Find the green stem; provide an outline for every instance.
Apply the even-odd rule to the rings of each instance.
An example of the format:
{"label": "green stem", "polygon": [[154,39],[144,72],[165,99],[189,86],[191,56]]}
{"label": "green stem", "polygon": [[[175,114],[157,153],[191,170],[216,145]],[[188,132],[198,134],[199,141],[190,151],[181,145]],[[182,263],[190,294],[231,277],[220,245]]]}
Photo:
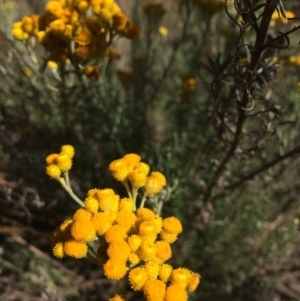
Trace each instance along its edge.
{"label": "green stem", "polygon": [[76,196],[72,190],[73,189],[69,186],[67,186],[66,181],[62,178],[57,178],[57,179],[65,190],[66,190],[76,203],[77,202],[82,208],[84,205],[84,203]]}
{"label": "green stem", "polygon": [[131,198],[132,200],[132,195],[130,190],[129,187],[127,180],[125,180],[122,182],[123,184],[124,185],[130,199]]}
{"label": "green stem", "polygon": [[144,193],[140,206],[140,208],[143,208],[147,197],[146,193]]}

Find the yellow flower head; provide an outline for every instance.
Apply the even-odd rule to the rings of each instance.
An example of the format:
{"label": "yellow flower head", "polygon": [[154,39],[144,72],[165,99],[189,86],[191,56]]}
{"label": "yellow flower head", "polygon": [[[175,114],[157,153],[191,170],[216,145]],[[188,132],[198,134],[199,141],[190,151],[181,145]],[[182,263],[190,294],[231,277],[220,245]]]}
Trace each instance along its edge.
{"label": "yellow flower head", "polygon": [[73,158],[75,154],[75,150],[73,146],[71,145],[63,145],[61,148],[61,154],[63,154],[67,155],[71,158]]}
{"label": "yellow flower head", "polygon": [[201,276],[197,273],[191,273],[187,287],[188,291],[192,292],[196,289],[200,282],[201,278]]}
{"label": "yellow flower head", "polygon": [[182,287],[178,285],[171,285],[167,287],[165,297],[165,301],[187,301],[188,299],[188,295],[185,289]]}
{"label": "yellow flower head", "polygon": [[105,276],[109,279],[114,280],[119,280],[124,277],[127,271],[126,265],[125,261],[112,259],[109,259],[103,266]]}
{"label": "yellow flower head", "polygon": [[105,240],[109,243],[114,242],[112,241],[122,240],[126,238],[127,236],[127,229],[122,226],[118,225],[113,225],[106,231],[105,236]]}
{"label": "yellow flower head", "polygon": [[131,172],[132,172],[136,165],[140,162],[141,158],[139,155],[132,153],[131,153],[124,155],[122,158],[122,160],[126,162],[129,174]]}
{"label": "yellow flower head", "polygon": [[171,265],[167,264],[163,264],[160,269],[159,273],[159,277],[163,282],[167,283],[169,279],[173,269]]}
{"label": "yellow flower head", "polygon": [[89,28],[85,26],[81,26],[83,27],[80,27],[79,33],[77,34],[75,38],[75,42],[79,45],[83,46],[88,45],[92,42],[93,36],[93,35]]}
{"label": "yellow flower head", "polygon": [[24,32],[22,28],[13,28],[12,33],[13,37],[18,40],[27,40],[29,38],[29,34],[26,32]]}
{"label": "yellow flower head", "polygon": [[141,259],[142,260],[146,262],[150,261],[151,260],[155,260],[156,256],[156,247],[153,241],[149,241],[145,240],[147,241],[143,241],[140,247],[139,251],[139,255]]}
{"label": "yellow flower head", "polygon": [[132,252],[136,252],[139,248],[142,242],[142,238],[139,236],[134,234],[130,236],[129,236],[127,241]]}
{"label": "yellow flower head", "polygon": [[133,227],[137,218],[135,214],[131,211],[119,211],[115,220],[115,221],[117,224],[122,226],[128,230],[132,227]]}
{"label": "yellow flower head", "polygon": [[89,5],[88,1],[79,1],[78,0],[77,5],[76,7],[79,13],[83,14],[88,10],[89,6]]}
{"label": "yellow flower head", "polygon": [[182,288],[186,288],[190,280],[192,273],[189,269],[185,268],[176,268],[178,269],[173,269],[170,279],[172,284],[178,285],[184,287]]}
{"label": "yellow flower head", "polygon": [[96,198],[92,197],[87,197],[84,202],[86,209],[92,213],[95,214],[98,212],[99,207],[98,200]]}
{"label": "yellow flower head", "polygon": [[161,265],[155,261],[148,261],[145,265],[145,269],[148,275],[148,278],[151,279],[156,279],[158,277]]}
{"label": "yellow flower head", "polygon": [[114,221],[116,215],[114,213],[106,212],[98,212],[100,213],[96,213],[91,219],[91,223],[92,222],[95,229],[98,235],[104,235],[109,228],[110,228]]}
{"label": "yellow flower head", "polygon": [[60,259],[64,257],[64,254],[63,243],[61,242],[58,243],[57,242],[53,248],[53,253],[55,257],[60,258]]}
{"label": "yellow flower head", "polygon": [[67,219],[59,226],[59,230],[63,233],[66,233],[70,231],[71,225],[73,223],[73,219]]}
{"label": "yellow flower head", "polygon": [[52,0],[54,1],[49,1],[46,5],[45,10],[49,13],[57,17],[61,15],[63,10],[62,6],[61,5],[58,1],[56,1]]}
{"label": "yellow flower head", "polygon": [[52,178],[59,178],[61,174],[61,170],[60,169],[57,165],[53,164],[46,166],[46,174]]}
{"label": "yellow flower head", "polygon": [[67,155],[65,154],[61,154],[57,157],[56,162],[57,160],[57,165],[61,170],[62,171],[67,171],[71,169],[72,165],[72,159]]}
{"label": "yellow flower head", "polygon": [[90,189],[87,194],[88,197],[96,197],[96,193],[100,190],[96,188],[93,189]]}
{"label": "yellow flower head", "polygon": [[129,179],[132,185],[135,189],[142,187],[145,185],[148,173],[150,168],[148,164],[141,162],[139,162],[134,169],[129,175]]}
{"label": "yellow flower head", "polygon": [[182,226],[180,221],[175,217],[168,217],[163,220],[163,231],[172,234],[177,235],[182,232]]}
{"label": "yellow flower head", "polygon": [[85,208],[80,208],[74,213],[73,218],[75,220],[79,220],[81,221],[90,220],[92,216],[92,213]]}
{"label": "yellow flower head", "polygon": [[112,259],[123,261],[126,261],[128,258],[130,254],[130,248],[128,244],[125,240],[116,240],[109,244],[107,251],[108,256]]}
{"label": "yellow flower head", "polygon": [[126,301],[126,300],[123,296],[119,295],[115,295],[114,297],[109,299],[109,301]]}
{"label": "yellow flower head", "polygon": [[33,34],[38,28],[38,16],[36,15],[32,15],[30,16],[25,16],[22,20],[22,29],[29,34]]}
{"label": "yellow flower head", "polygon": [[158,233],[156,224],[151,221],[153,220],[145,220],[147,221],[143,221],[139,226],[139,234],[142,238],[151,237],[155,237],[154,239],[155,241],[156,236]]}
{"label": "yellow flower head", "polygon": [[154,196],[158,193],[159,193],[162,188],[166,185],[166,179],[164,175],[162,173],[158,172],[152,172],[150,176],[147,179],[145,186],[145,190],[146,194],[150,196]]}
{"label": "yellow flower head", "polygon": [[133,252],[131,253],[130,254],[128,258],[128,260],[131,264],[136,265],[140,262],[140,258],[137,253]]}
{"label": "yellow flower head", "polygon": [[178,235],[176,234],[171,234],[168,232],[162,231],[160,234],[160,238],[164,241],[169,242],[167,243],[172,243],[176,241],[178,237]]}
{"label": "yellow flower head", "polygon": [[143,288],[144,295],[146,296],[147,300],[148,301],[163,301],[165,296],[166,289],[166,285],[163,281],[156,279],[149,279],[145,284]]}
{"label": "yellow flower head", "polygon": [[59,155],[55,153],[53,154],[51,154],[47,156],[45,160],[47,161],[45,162],[49,165],[52,164],[56,164],[57,161],[56,161]]}
{"label": "yellow flower head", "polygon": [[78,219],[80,220],[75,220],[71,228],[71,234],[73,237],[75,239],[79,241],[88,242],[92,241],[96,239],[96,232],[94,228],[93,223],[89,220],[85,220],[87,219],[82,220]]}
{"label": "yellow flower head", "polygon": [[119,203],[119,195],[115,194],[113,190],[111,189],[102,189],[97,191],[96,196],[98,200],[99,207],[102,211],[107,212],[116,212],[118,211]]}
{"label": "yellow flower head", "polygon": [[85,257],[87,253],[88,248],[86,244],[86,243],[75,240],[69,240],[64,243],[64,253],[69,256],[72,257],[77,258],[77,259]]}
{"label": "yellow flower head", "polygon": [[148,279],[148,275],[145,269],[146,268],[138,267],[137,268],[133,268],[129,273],[129,275],[128,277],[131,288],[135,291],[140,291],[143,287]]}
{"label": "yellow flower head", "polygon": [[119,210],[122,211],[133,211],[134,209],[134,203],[132,199],[128,198],[122,198],[119,203]]}
{"label": "yellow flower head", "polygon": [[172,254],[172,251],[169,243],[165,241],[158,241],[155,243],[156,249],[156,256],[160,261],[164,262],[171,258]]}
{"label": "yellow flower head", "polygon": [[138,219],[143,220],[150,220],[156,217],[155,216],[155,215],[153,211],[147,208],[139,208],[137,211],[137,215]]}
{"label": "yellow flower head", "polygon": [[126,163],[123,159],[119,159],[114,161],[109,165],[109,168],[114,178],[118,181],[124,182],[123,181],[127,179],[128,173],[128,167]]}

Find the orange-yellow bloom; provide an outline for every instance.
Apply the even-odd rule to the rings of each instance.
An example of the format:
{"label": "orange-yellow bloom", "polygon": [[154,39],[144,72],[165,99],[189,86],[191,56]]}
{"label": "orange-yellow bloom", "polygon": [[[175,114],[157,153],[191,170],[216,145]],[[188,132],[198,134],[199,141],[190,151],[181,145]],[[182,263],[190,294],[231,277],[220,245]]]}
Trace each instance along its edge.
{"label": "orange-yellow bloom", "polygon": [[141,162],[139,162],[134,169],[129,175],[129,179],[132,185],[135,189],[142,187],[145,185],[148,173],[150,168],[148,164]]}
{"label": "orange-yellow bloom", "polygon": [[197,273],[191,273],[187,287],[188,291],[192,292],[196,289],[200,282],[201,278],[201,276]]}
{"label": "orange-yellow bloom", "polygon": [[171,285],[167,287],[165,297],[165,301],[187,301],[188,299],[188,295],[185,289],[182,287],[178,285]]}
{"label": "orange-yellow bloom", "polygon": [[192,273],[189,269],[185,268],[178,268],[173,270],[171,274],[171,278],[170,279],[172,284],[174,284],[184,287],[182,288],[186,288],[190,280],[191,275]]}
{"label": "orange-yellow bloom", "polygon": [[119,210],[122,211],[133,211],[134,207],[134,203],[132,199],[128,198],[122,198],[119,203]]}
{"label": "orange-yellow bloom", "polygon": [[109,165],[109,168],[114,178],[118,181],[124,182],[123,181],[127,179],[128,173],[128,167],[126,163],[123,159],[119,159],[114,161]]}
{"label": "orange-yellow bloom", "polygon": [[172,254],[171,248],[169,243],[165,241],[156,241],[155,245],[156,247],[156,255],[157,259],[158,259],[163,262],[166,261],[171,258]]}
{"label": "orange-yellow bloom", "polygon": [[71,158],[73,158],[75,154],[75,150],[73,146],[71,145],[63,145],[61,148],[61,153],[64,154],[68,155]]}
{"label": "orange-yellow bloom", "polygon": [[73,237],[75,239],[79,241],[88,242],[92,241],[96,239],[96,232],[94,228],[93,223],[89,220],[75,220],[72,226],[71,227],[71,234]]}
{"label": "orange-yellow bloom", "polygon": [[149,279],[145,284],[143,288],[144,293],[145,297],[146,295],[147,301],[163,301],[165,296],[166,289],[166,285],[163,281],[156,279]]}
{"label": "orange-yellow bloom", "polygon": [[52,164],[46,167],[46,174],[52,178],[59,178],[61,174],[61,170],[57,165],[53,164]]}
{"label": "orange-yellow bloom", "polygon": [[99,207],[102,211],[107,212],[116,212],[118,211],[119,203],[119,195],[115,194],[113,190],[111,189],[101,189],[96,192],[96,196],[98,200]]}
{"label": "orange-yellow bloom", "polygon": [[151,260],[155,260],[156,256],[156,247],[154,243],[155,242],[149,241],[143,241],[140,247],[139,251],[139,255],[141,259],[142,260],[146,262]]}
{"label": "orange-yellow bloom", "polygon": [[105,236],[105,240],[109,243],[114,242],[112,241],[122,240],[126,238],[127,236],[127,229],[119,225],[113,225],[106,231]]}
{"label": "orange-yellow bloom", "polygon": [[150,196],[154,196],[158,193],[159,193],[163,186],[164,187],[166,184],[166,179],[164,175],[162,173],[158,172],[152,172],[150,176],[147,179],[145,186],[145,193]]}
{"label": "orange-yellow bloom", "polygon": [[63,243],[61,242],[58,243],[57,242],[53,248],[53,253],[55,257],[60,258],[60,259],[64,257],[64,254]]}
{"label": "orange-yellow bloom", "polygon": [[130,249],[128,243],[124,240],[116,240],[109,244],[107,251],[108,256],[112,259],[123,261],[126,261],[128,258],[130,254]]}
{"label": "orange-yellow bloom", "polygon": [[139,248],[142,242],[142,238],[140,236],[136,235],[132,235],[128,237],[128,243],[130,248],[132,252],[136,252]]}
{"label": "orange-yellow bloom", "polygon": [[158,277],[161,265],[155,261],[148,261],[145,265],[145,269],[148,275],[148,278],[151,279],[156,279]]}
{"label": "orange-yellow bloom", "polygon": [[87,197],[84,202],[86,209],[92,213],[95,214],[98,212],[99,207],[98,200],[96,198],[92,197]]}
{"label": "orange-yellow bloom", "polygon": [[129,273],[128,279],[131,287],[134,291],[138,291],[142,289],[148,279],[148,277],[147,273],[145,269],[141,267],[136,267],[138,268],[133,268]]}
{"label": "orange-yellow bloom", "polygon": [[72,165],[72,159],[67,155],[65,154],[61,154],[57,157],[56,162],[57,160],[57,165],[61,170],[62,171],[67,171],[71,169]]}
{"label": "orange-yellow bloom", "polygon": [[125,261],[112,259],[109,259],[103,266],[105,276],[109,279],[114,280],[119,280],[124,277],[127,271]]}
{"label": "orange-yellow bloom", "polygon": [[75,240],[69,240],[64,243],[64,250],[65,254],[71,257],[77,258],[77,259],[85,257],[87,253],[88,248],[86,244],[86,243]]}
{"label": "orange-yellow bloom", "polygon": [[172,234],[177,234],[177,235],[182,232],[182,226],[180,221],[175,217],[168,217],[163,220],[163,231]]}
{"label": "orange-yellow bloom", "polygon": [[159,274],[159,278],[166,283],[167,283],[169,279],[173,269],[171,265],[167,264],[163,264],[160,269]]}
{"label": "orange-yellow bloom", "polygon": [[91,223],[92,222],[95,229],[98,235],[102,235],[106,233],[106,232],[111,226],[114,221],[115,217],[115,214],[107,212],[98,212],[100,213],[96,213],[91,219]]}
{"label": "orange-yellow bloom", "polygon": [[90,220],[92,216],[92,213],[88,210],[85,208],[80,208],[74,213],[73,218],[75,220]]}
{"label": "orange-yellow bloom", "polygon": [[47,156],[45,160],[47,161],[45,162],[49,165],[52,164],[56,164],[56,160],[59,155],[55,153],[53,154],[51,154]]}
{"label": "orange-yellow bloom", "polygon": [[135,214],[131,211],[119,211],[117,214],[115,221],[117,224],[122,226],[128,230],[133,226],[134,226],[135,222],[137,218]]}

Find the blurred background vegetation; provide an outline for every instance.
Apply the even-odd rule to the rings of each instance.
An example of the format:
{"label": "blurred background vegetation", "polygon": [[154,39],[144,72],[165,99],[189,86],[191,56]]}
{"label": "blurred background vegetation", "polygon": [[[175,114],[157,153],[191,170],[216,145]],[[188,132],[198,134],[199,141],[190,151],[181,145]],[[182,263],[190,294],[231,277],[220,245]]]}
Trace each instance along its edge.
{"label": "blurred background vegetation", "polygon": [[[77,151],[70,178],[76,194],[82,199],[90,188],[113,187],[123,194],[122,187],[114,182],[108,171],[108,163],[131,151],[140,154],[143,160],[166,175],[168,187],[165,191],[164,216],[176,215],[184,224],[184,232],[174,245],[174,264],[187,266],[202,275],[201,285],[189,300],[216,301],[300,300],[300,244],[299,233],[300,205],[299,199],[300,185],[300,130],[299,113],[300,71],[299,33],[292,29],[299,26],[300,6],[299,1],[285,1],[284,8],[289,19],[279,18],[281,10],[279,4],[264,36],[261,15],[267,14],[264,4],[272,1],[252,1],[252,9],[244,0],[228,1],[226,14],[224,2],[216,0],[196,1],[189,0],[149,1],[116,1],[122,9],[142,30],[139,37],[130,41],[119,37],[113,43],[119,55],[101,60],[101,77],[97,81],[86,78],[62,80],[59,67],[43,67],[46,55],[42,47],[14,40],[11,34],[12,24],[27,14],[43,12],[46,1],[0,1],[0,72],[1,76],[0,97],[0,299],[4,301],[19,300],[107,300],[113,293],[114,285],[104,278],[101,269],[87,262],[69,259],[56,260],[51,253],[50,243],[53,229],[73,213],[76,206],[58,184],[45,175],[45,156],[58,151],[63,144],[72,144]],[[262,39],[264,46],[256,59],[253,48]],[[141,300],[129,293],[130,300]]]}

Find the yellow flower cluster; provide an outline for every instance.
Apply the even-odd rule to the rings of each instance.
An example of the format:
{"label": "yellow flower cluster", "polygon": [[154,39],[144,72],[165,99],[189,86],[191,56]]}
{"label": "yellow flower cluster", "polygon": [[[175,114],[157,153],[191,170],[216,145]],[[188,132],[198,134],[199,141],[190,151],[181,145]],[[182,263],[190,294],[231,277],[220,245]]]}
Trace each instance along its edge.
{"label": "yellow flower cluster", "polygon": [[55,153],[51,154],[46,157],[46,164],[47,162],[46,173],[52,178],[59,178],[62,172],[65,172],[71,169],[72,165],[72,159],[75,153],[74,147],[70,145],[64,145],[61,147],[61,151],[59,154]]}
{"label": "yellow flower cluster", "polygon": [[141,157],[136,154],[128,154],[119,159],[114,161],[108,166],[113,176],[116,180],[124,183],[127,188],[128,186],[128,181],[129,181],[134,192],[135,191],[144,186],[146,196],[154,196],[159,193],[162,188],[166,185],[166,180],[163,174],[159,172],[153,172],[149,175],[150,168],[148,164],[140,161]]}
{"label": "yellow flower cluster", "polygon": [[137,37],[140,33],[140,27],[132,22],[121,10],[119,6],[112,0],[50,0],[45,7],[45,12],[41,15],[30,15],[26,16],[19,22],[13,24],[12,34],[15,39],[24,40],[34,37],[45,47],[49,54],[47,60],[64,63],[69,60],[73,62],[74,58],[81,63],[87,59],[97,59],[110,55],[110,46],[114,36],[119,35],[131,39]]}
{"label": "yellow flower cluster", "polygon": [[282,16],[282,14],[276,11],[275,11],[272,16],[271,23],[270,21],[270,26],[273,27],[284,24],[286,23],[288,18],[294,18],[295,16],[295,14],[294,13],[290,11],[286,11],[286,18]]}
{"label": "yellow flower cluster", "polygon": [[[66,256],[81,258],[86,256],[89,248],[89,243],[96,240],[100,243],[95,258],[99,264],[103,266],[104,274],[108,279],[115,280],[127,279],[133,291],[142,291],[147,301],[186,301],[188,297],[187,291],[194,292],[200,281],[200,275],[185,268],[173,268],[170,264],[166,263],[172,256],[171,244],[176,241],[178,236],[182,231],[181,222],[175,217],[162,218],[152,210],[143,207],[145,198],[157,195],[166,184],[166,180],[163,174],[159,172],[153,172],[149,175],[149,165],[143,162],[138,154],[127,154],[120,159],[113,161],[109,167],[112,174],[116,180],[120,181],[125,185],[129,197],[122,198],[110,188],[89,190],[82,207],[75,212],[72,218],[65,221],[55,230],[52,247],[54,255],[59,258]],[[137,190],[144,186],[144,192],[140,207],[136,209]],[[124,297],[118,294],[109,301],[125,301]],[[67,150],[64,145],[62,152]]]}

